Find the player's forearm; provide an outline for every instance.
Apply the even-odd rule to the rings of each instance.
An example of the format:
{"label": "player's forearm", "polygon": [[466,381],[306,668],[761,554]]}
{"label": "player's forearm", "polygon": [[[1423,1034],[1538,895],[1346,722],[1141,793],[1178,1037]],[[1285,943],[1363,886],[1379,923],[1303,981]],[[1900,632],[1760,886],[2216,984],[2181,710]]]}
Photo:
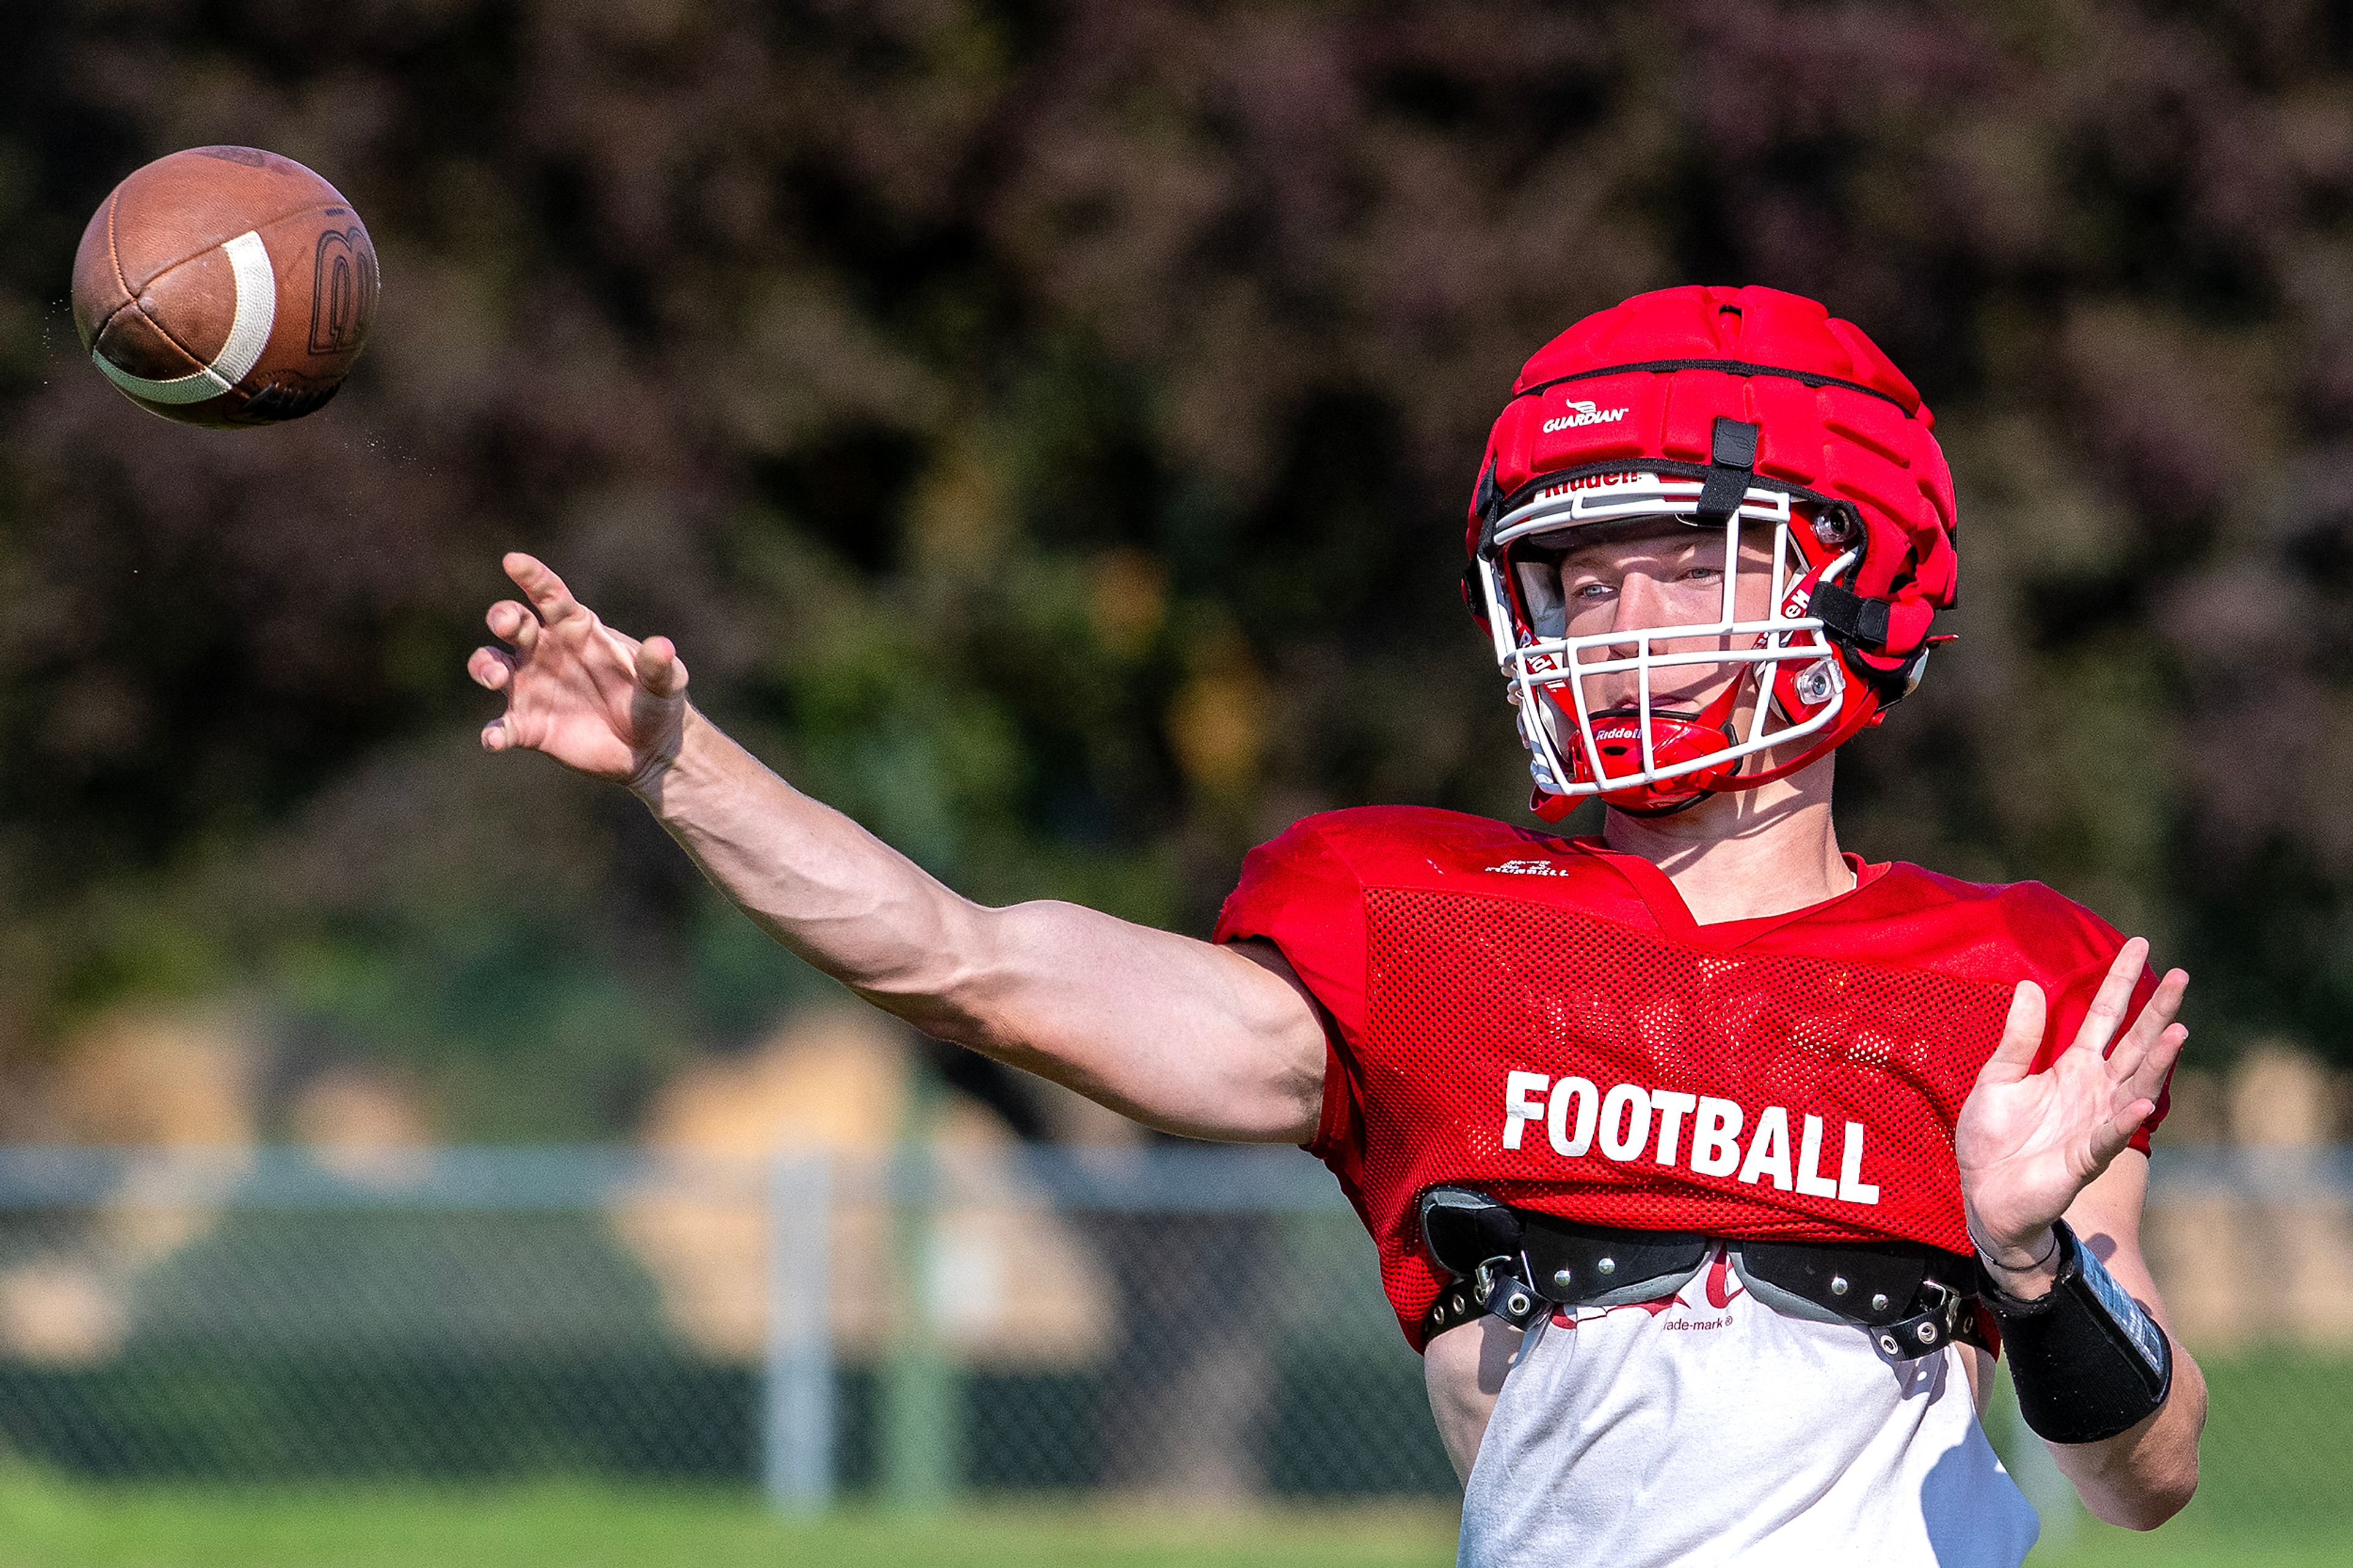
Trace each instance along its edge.
{"label": "player's forearm", "polygon": [[2107,1523],[2137,1530],[2154,1529],[2174,1516],[2190,1499],[2198,1480],[2198,1441],[2206,1417],[2207,1392],[2200,1368],[2176,1340],[2171,1388],[2163,1407],[2137,1426],[2104,1441],[2075,1445],[2048,1444],[2048,1448],[2091,1512]]}
{"label": "player's forearm", "polygon": [[963,1030],[958,1005],[976,959],[981,910],[840,812],[797,790],[701,715],[689,710],[677,757],[637,793],[711,880],[782,945],[861,994],[930,1031],[955,1039]]}
{"label": "player's forearm", "polygon": [[[2200,1369],[2171,1334],[2162,1298],[2139,1244],[2140,1218],[2147,1201],[2148,1166],[2145,1156],[2129,1149],[2076,1196],[2064,1216],[2078,1240],[2171,1340],[2173,1371],[2166,1401],[2155,1413],[2115,1436],[2091,1443],[2047,1445],[2091,1512],[2107,1522],[2135,1529],[2156,1528],[2187,1504],[2198,1479],[2198,1446],[2208,1403]],[[2061,1268],[2056,1236],[2047,1230],[2021,1247],[2017,1256],[2032,1263],[2012,1268],[2000,1257],[1985,1254],[1987,1270],[2004,1293],[2023,1300],[2041,1300],[2053,1289]]]}
{"label": "player's forearm", "polygon": [[993,910],[966,900],[840,813],[797,791],[691,710],[676,758],[638,793],[711,879],[788,950],[926,1033],[1063,1084],[1129,1117],[1164,1130],[1220,1140],[1302,1142],[1312,1132],[1320,1104],[1324,1050],[1321,1020],[1293,985],[1239,952],[1071,905],[1044,900]]}

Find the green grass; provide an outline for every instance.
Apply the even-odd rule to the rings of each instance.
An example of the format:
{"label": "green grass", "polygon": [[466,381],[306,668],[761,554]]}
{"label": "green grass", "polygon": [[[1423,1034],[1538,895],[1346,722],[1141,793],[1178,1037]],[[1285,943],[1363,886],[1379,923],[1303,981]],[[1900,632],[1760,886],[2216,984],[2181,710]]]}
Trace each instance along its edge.
{"label": "green grass", "polygon": [[[1278,1508],[1234,1512],[1085,1503],[966,1508],[933,1518],[853,1509],[816,1523],[781,1521],[741,1492],[540,1487],[475,1492],[417,1489],[277,1493],[75,1485],[21,1479],[0,1483],[0,1568],[881,1568],[903,1564],[966,1568],[1442,1568],[1453,1561],[1454,1513],[1445,1507]],[[2069,1552],[2038,1551],[2029,1568],[2331,1568],[2348,1560],[2344,1532],[2330,1523],[2269,1529],[2219,1525],[2189,1516],[2147,1536],[2085,1523]]]}
{"label": "green grass", "polygon": [[[2200,1568],[2245,1564],[2254,1568],[2339,1568],[2353,1562],[2353,1361],[2339,1353],[2261,1347],[2200,1357],[2210,1389],[2209,1416],[2201,1445],[2200,1490],[2182,1514],[2155,1532],[2119,1531],[2083,1517],[2069,1540],[2052,1539],[2029,1558],[2029,1568]],[[2005,1377],[1992,1424],[2016,1436]]]}
{"label": "green grass", "polygon": [[[771,1516],[745,1489],[534,1484],[463,1491],[420,1485],[287,1490],[67,1480],[25,1467],[0,1471],[0,1568],[1442,1568],[1453,1561],[1454,1510],[1441,1503],[1394,1506],[1271,1506],[1249,1511],[1192,1511],[1081,1499],[967,1506],[936,1517],[894,1514],[862,1506],[797,1525]],[[2028,1568],[2323,1568],[2353,1563],[2353,1361],[2284,1351],[2253,1351],[2204,1363],[2214,1393],[2200,1495],[2179,1519],[2147,1535],[2083,1522],[2068,1542],[2038,1549]]]}
{"label": "green grass", "polygon": [[2029,1557],[2027,1568],[2342,1568],[2353,1555],[2345,1528],[2317,1524],[2273,1529],[2227,1528],[2203,1523],[2187,1515],[2154,1531],[2142,1534],[2086,1521],[2064,1552],[2041,1546]]}
{"label": "green grass", "polygon": [[16,1480],[0,1485],[0,1566],[20,1568],[818,1568],[922,1564],[960,1568],[1442,1568],[1453,1561],[1454,1515],[1450,1508],[1291,1509],[1201,1513],[1138,1505],[980,1507],[927,1519],[857,1510],[806,1525],[777,1521],[743,1493],[539,1488],[479,1493],[406,1490],[270,1494],[73,1486]]}

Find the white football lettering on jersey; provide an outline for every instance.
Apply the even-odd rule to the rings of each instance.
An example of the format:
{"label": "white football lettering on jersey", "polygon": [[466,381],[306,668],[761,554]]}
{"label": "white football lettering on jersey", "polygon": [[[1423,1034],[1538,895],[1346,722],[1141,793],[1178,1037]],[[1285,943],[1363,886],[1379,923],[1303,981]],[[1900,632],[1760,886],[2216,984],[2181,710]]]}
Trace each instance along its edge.
{"label": "white football lettering on jersey", "polygon": [[1542,1120],[1550,1150],[1561,1158],[1577,1159],[1594,1152],[1621,1164],[1648,1159],[1663,1169],[1681,1163],[1685,1120],[1692,1127],[1687,1169],[1702,1176],[1734,1177],[1743,1183],[1866,1205],[1879,1204],[1881,1188],[1862,1179],[1865,1126],[1845,1121],[1841,1175],[1835,1183],[1821,1173],[1826,1121],[1815,1113],[1802,1116],[1801,1132],[1793,1140],[1790,1110],[1776,1104],[1760,1108],[1753,1135],[1743,1144],[1746,1113],[1736,1100],[1621,1082],[1604,1091],[1589,1079],[1512,1069],[1506,1076],[1501,1148],[1521,1151],[1528,1123]]}
{"label": "white football lettering on jersey", "polygon": [[1543,1106],[1532,1097],[1542,1093],[1550,1080],[1548,1075],[1515,1070],[1509,1073],[1506,1087],[1506,1117],[1501,1138],[1502,1148],[1516,1151],[1521,1145],[1525,1124],[1544,1115]]}
{"label": "white football lettering on jersey", "polygon": [[1810,1114],[1804,1117],[1801,1143],[1796,1179],[1797,1191],[1807,1195],[1835,1198],[1839,1195],[1838,1184],[1819,1174],[1823,1132],[1822,1118]]}
{"label": "white football lettering on jersey", "polygon": [[1845,1137],[1838,1196],[1842,1201],[1864,1205],[1877,1205],[1881,1190],[1876,1184],[1865,1184],[1861,1179],[1864,1129],[1862,1123],[1848,1121],[1845,1125]]}
{"label": "white football lettering on jersey", "polygon": [[1651,1104],[1658,1118],[1659,1132],[1654,1160],[1660,1166],[1672,1167],[1677,1163],[1679,1131],[1683,1117],[1695,1110],[1698,1102],[1695,1096],[1677,1091],[1657,1089],[1651,1092]]}
{"label": "white football lettering on jersey", "polygon": [[1738,1103],[1716,1097],[1703,1097],[1699,1100],[1694,1134],[1692,1168],[1695,1173],[1719,1177],[1731,1175],[1741,1159],[1737,1140],[1746,1121]]}
{"label": "white football lettering on jersey", "polygon": [[[1576,1077],[1561,1079],[1554,1087],[1547,1115],[1548,1140],[1555,1152],[1566,1157],[1581,1157],[1590,1147],[1597,1123],[1600,1097],[1599,1089],[1590,1080]],[[1567,1112],[1573,1102],[1578,1110],[1573,1132],[1567,1126]]]}
{"label": "white football lettering on jersey", "polygon": [[1756,1132],[1737,1178],[1747,1184],[1757,1184],[1760,1178],[1767,1175],[1778,1189],[1788,1192],[1791,1185],[1787,1111],[1780,1106],[1767,1106],[1760,1114]]}
{"label": "white football lettering on jersey", "polygon": [[1573,873],[1551,861],[1537,859],[1514,859],[1484,868],[1491,873],[1553,877],[1567,877]]}
{"label": "white football lettering on jersey", "polygon": [[[1599,1117],[1601,1149],[1606,1157],[1622,1163],[1636,1158],[1649,1141],[1651,1115],[1651,1098],[1645,1089],[1634,1084],[1621,1084],[1613,1088],[1602,1102]],[[1620,1136],[1622,1122],[1624,1137]]]}

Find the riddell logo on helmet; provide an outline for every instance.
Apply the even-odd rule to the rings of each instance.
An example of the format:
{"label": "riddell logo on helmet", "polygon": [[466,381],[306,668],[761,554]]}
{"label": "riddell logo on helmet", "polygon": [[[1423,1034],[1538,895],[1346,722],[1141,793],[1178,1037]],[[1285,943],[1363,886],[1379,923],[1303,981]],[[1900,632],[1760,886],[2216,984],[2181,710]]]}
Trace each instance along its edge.
{"label": "riddell logo on helmet", "polygon": [[1548,434],[1577,427],[1619,421],[1630,413],[1630,407],[1600,408],[1589,400],[1571,400],[1566,404],[1567,412],[1547,420],[1542,426],[1543,432]]}
{"label": "riddell logo on helmet", "polygon": [[1622,487],[1657,489],[1660,481],[1656,474],[1646,472],[1615,472],[1597,475],[1581,475],[1544,488],[1537,492],[1538,500],[1552,500],[1578,491]]}

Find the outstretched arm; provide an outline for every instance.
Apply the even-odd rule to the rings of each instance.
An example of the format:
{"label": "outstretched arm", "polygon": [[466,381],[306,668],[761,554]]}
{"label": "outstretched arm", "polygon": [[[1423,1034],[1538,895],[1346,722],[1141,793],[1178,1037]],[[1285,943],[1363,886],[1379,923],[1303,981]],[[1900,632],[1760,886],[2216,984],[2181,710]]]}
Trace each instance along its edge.
{"label": "outstretched arm", "polygon": [[1302,986],[1266,943],[1213,945],[1050,900],[991,909],[964,899],[838,811],[796,790],[688,704],[686,668],[668,638],[633,639],[605,626],[542,563],[517,552],[503,564],[530,602],[494,605],[487,623],[507,647],[478,648],[468,668],[479,684],[507,695],[507,710],[482,731],[487,750],[540,750],[577,771],[624,784],[638,795],[711,879],[782,944],[865,997],[930,1034],[1055,1080],[1148,1125],[1204,1139],[1301,1142],[1312,1138],[1320,1107],[1324,1049],[1320,1016]]}
{"label": "outstretched arm", "polygon": [[[2149,949],[2137,937],[2122,945],[2074,1039],[2044,1071],[2031,1070],[2044,1028],[2045,999],[2032,982],[2018,986],[2000,1043],[1985,1066],[1956,1124],[1956,1149],[1968,1226],[1989,1273],[2010,1296],[2031,1300],[2048,1294],[2057,1273],[2052,1220],[2063,1217],[2087,1250],[2171,1338],[2165,1310],[2140,1249],[2139,1223],[2147,1185],[2147,1160],[2129,1148],[2186,1040],[2187,1029],[2174,1020],[2189,979],[2179,969],[2167,973],[2132,1025],[2118,1034]],[[2107,1522],[2152,1529],[2184,1507],[2195,1488],[2207,1393],[2197,1364],[2175,1340],[2171,1386],[2163,1405],[2125,1431],[2099,1441],[2047,1445],[2091,1511]]]}

